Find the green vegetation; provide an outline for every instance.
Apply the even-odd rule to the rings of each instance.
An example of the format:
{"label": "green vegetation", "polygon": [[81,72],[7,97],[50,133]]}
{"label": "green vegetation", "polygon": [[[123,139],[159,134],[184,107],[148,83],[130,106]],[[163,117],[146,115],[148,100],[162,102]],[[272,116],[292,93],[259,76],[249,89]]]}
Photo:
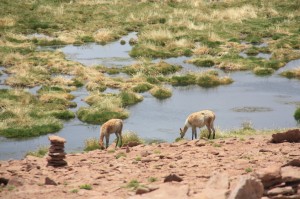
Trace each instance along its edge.
{"label": "green vegetation", "polygon": [[78,193],[78,189],[73,189],[69,192],[74,193]]}
{"label": "green vegetation", "polygon": [[298,68],[294,69],[285,71],[280,74],[281,75],[288,78],[295,78],[300,79],[300,68]]}
{"label": "green vegetation", "polygon": [[126,110],[122,108],[122,102],[120,98],[114,95],[96,95],[98,96],[94,96],[90,97],[90,102],[88,99],[87,102],[88,103],[92,105],[89,107],[82,107],[77,111],[77,115],[80,120],[87,123],[96,124],[100,124],[104,123],[110,119],[115,118],[121,119],[125,119],[127,118],[129,114]]}
{"label": "green vegetation", "polygon": [[[238,70],[250,70],[259,75],[269,75],[291,60],[300,58],[299,50],[300,46],[299,16],[300,8],[298,1],[264,0],[245,0],[215,2],[211,1],[140,1],[136,0],[112,1],[90,1],[86,0],[74,1],[70,4],[70,0],[51,0],[28,1],[22,4],[17,1],[1,0],[0,5],[0,58],[0,65],[4,67],[9,76],[5,83],[13,87],[9,93],[0,92],[0,107],[5,107],[0,109],[0,135],[8,137],[30,137],[55,132],[62,128],[61,120],[71,119],[76,116],[67,108],[76,107],[75,103],[70,101],[75,97],[69,93],[84,85],[93,97],[96,92],[102,92],[107,88],[116,88],[122,91],[128,90],[139,93],[148,91],[157,98],[162,99],[172,96],[171,91],[161,87],[166,83],[176,86],[197,85],[207,88],[231,83],[232,79],[211,73],[203,74],[184,74],[168,76],[181,70],[182,66],[172,65],[162,61],[153,63],[143,58],[159,58],[185,56],[194,56],[190,62],[198,66],[208,67],[213,66],[227,71]],[[62,52],[56,51],[39,51],[38,46],[61,45],[70,44],[79,45],[90,42],[105,43],[115,41],[120,37],[134,31],[139,32],[138,39],[130,39],[130,44],[134,46],[129,55],[139,58],[140,62],[123,68],[111,68],[103,66],[95,67],[86,67],[79,63],[67,60]],[[88,107],[80,108],[77,112],[79,119],[87,123],[100,124],[112,118],[127,118],[129,114],[124,108],[141,100],[138,96],[128,91],[119,95],[95,102]],[[39,85],[43,86],[36,97],[21,93],[17,87],[22,87],[30,88]],[[239,56],[240,51],[253,56],[259,52],[272,54],[271,60],[267,60],[250,56],[246,58]],[[102,73],[115,74],[121,72],[131,75],[129,79],[107,77]],[[291,78],[299,78],[298,72],[292,71],[286,71],[281,75]],[[266,41],[268,47],[259,47],[255,45]],[[65,78],[64,75],[72,76],[72,79]]]}
{"label": "green vegetation", "polygon": [[86,184],[82,185],[78,188],[88,190],[92,190],[92,186],[89,184]]}
{"label": "green vegetation", "polygon": [[135,92],[142,93],[147,91],[151,89],[152,88],[154,87],[150,84],[148,83],[141,83],[139,84],[138,84],[131,89]]}
{"label": "green vegetation", "polygon": [[142,101],[143,100],[143,96],[139,95],[135,93],[126,91],[123,91],[119,94],[122,101],[123,106],[127,106],[136,104],[137,103]]}
{"label": "green vegetation", "polygon": [[149,176],[148,181],[152,183],[152,182],[156,182],[158,179],[155,177],[150,177]]}
{"label": "green vegetation", "polygon": [[170,83],[175,86],[179,86],[196,85],[207,88],[216,86],[229,84],[233,82],[233,80],[229,77],[219,77],[217,71],[205,71],[207,72],[197,73],[190,73],[183,75],[172,76],[169,80]]}
{"label": "green vegetation", "polygon": [[131,180],[126,186],[126,188],[135,189],[137,189],[140,185],[140,183],[138,181],[134,179],[135,180]]}
{"label": "green vegetation", "polygon": [[247,173],[249,173],[253,171],[252,168],[246,168],[245,171]]}
{"label": "green vegetation", "polygon": [[124,152],[121,152],[117,153],[115,157],[117,158],[115,159],[123,158],[121,157],[126,157],[126,154]]}
{"label": "green vegetation", "polygon": [[258,75],[259,76],[265,76],[270,75],[274,73],[274,69],[271,68],[257,67],[253,69],[254,74]]}
{"label": "green vegetation", "polygon": [[122,140],[123,146],[130,145],[130,143],[133,144],[137,144],[135,145],[142,144],[145,142],[145,141],[140,138],[137,134],[138,133],[132,132],[128,131],[130,132],[126,132],[122,134]]}
{"label": "green vegetation", "polygon": [[189,60],[188,62],[200,67],[210,67],[215,65],[214,61],[210,58],[209,59],[203,58],[196,58],[198,59]]}
{"label": "green vegetation", "polygon": [[147,76],[164,75],[166,75],[174,73],[181,70],[182,68],[181,66],[173,65],[171,65],[163,61],[161,61],[157,63],[153,63],[146,61],[143,62],[134,64],[130,66],[124,67],[123,72],[124,72],[130,75],[134,75],[138,73],[141,73]]}
{"label": "green vegetation", "polygon": [[172,91],[170,89],[162,87],[155,87],[151,89],[150,92],[153,96],[159,99],[164,99],[168,98],[172,96]]}
{"label": "green vegetation", "polygon": [[141,161],[141,157],[139,156],[138,156],[134,159],[137,161]]}
{"label": "green vegetation", "polygon": [[300,121],[300,108],[297,108],[294,114],[294,116],[295,120]]}
{"label": "green vegetation", "polygon": [[0,125],[0,135],[10,138],[30,137],[56,132],[62,128],[62,123],[56,118],[63,117],[57,113],[64,111],[66,107],[58,105],[50,104],[46,104],[29,93],[22,90],[14,90],[0,89],[1,108],[0,113],[0,117],[2,121]]}
{"label": "green vegetation", "polygon": [[101,149],[98,142],[97,138],[92,138],[85,140],[84,151],[91,151],[99,149]]}
{"label": "green vegetation", "polygon": [[50,148],[46,146],[42,146],[40,147],[35,151],[31,151],[27,152],[25,156],[29,156],[27,155],[38,157],[44,157],[48,152],[48,148]]}

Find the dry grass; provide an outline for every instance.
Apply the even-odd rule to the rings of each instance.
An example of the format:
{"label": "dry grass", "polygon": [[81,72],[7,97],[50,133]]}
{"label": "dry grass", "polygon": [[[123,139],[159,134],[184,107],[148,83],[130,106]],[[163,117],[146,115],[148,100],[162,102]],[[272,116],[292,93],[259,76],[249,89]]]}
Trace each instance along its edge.
{"label": "dry grass", "polygon": [[58,38],[60,40],[64,42],[64,43],[68,43],[69,44],[74,43],[76,42],[76,38],[81,36],[86,35],[86,32],[85,32],[81,30],[73,30],[69,31],[64,31],[55,33],[55,34]]}
{"label": "dry grass", "polygon": [[198,45],[194,48],[196,49],[193,49],[193,53],[196,55],[205,55],[210,54],[208,53],[212,50],[210,48],[205,45]]}
{"label": "dry grass", "polygon": [[225,61],[223,62],[219,63],[221,64],[216,65],[217,68],[222,69],[228,71],[234,71],[247,70],[247,66],[244,66],[246,65],[240,63],[236,63]]}
{"label": "dry grass", "polygon": [[74,96],[68,93],[64,93],[48,92],[50,93],[45,93],[40,96],[39,99],[40,101],[48,103],[46,102],[52,102],[54,100],[70,100],[74,99]]}
{"label": "dry grass", "polygon": [[194,46],[194,42],[191,41],[186,39],[180,39],[178,40],[172,40],[167,46],[167,48],[193,48]]}
{"label": "dry grass", "polygon": [[244,6],[236,8],[230,8],[223,10],[214,10],[211,15],[212,18],[216,20],[228,20],[233,21],[240,22],[245,19],[256,18],[257,16],[257,9],[250,5],[244,5]]}
{"label": "dry grass", "polygon": [[149,30],[141,33],[141,35],[139,36],[141,39],[154,41],[158,42],[162,42],[170,40],[174,37],[173,36],[172,32],[166,29],[160,29],[156,30]]}
{"label": "dry grass", "polygon": [[7,17],[0,18],[0,27],[10,27],[15,25],[16,21],[13,17],[9,16],[5,16]]}
{"label": "dry grass", "polygon": [[93,34],[94,39],[98,42],[108,42],[113,40],[114,38],[114,34],[113,30],[109,29],[100,29]]}

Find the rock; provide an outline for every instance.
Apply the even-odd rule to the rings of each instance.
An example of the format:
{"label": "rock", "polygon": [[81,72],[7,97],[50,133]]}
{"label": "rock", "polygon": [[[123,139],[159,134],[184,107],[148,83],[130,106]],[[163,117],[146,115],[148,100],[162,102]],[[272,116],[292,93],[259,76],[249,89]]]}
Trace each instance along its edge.
{"label": "rock", "polygon": [[219,152],[217,151],[211,151],[211,154],[215,155],[219,155]]}
{"label": "rock", "polygon": [[292,129],[294,130],[289,130],[285,132],[281,133],[273,134],[272,137],[271,142],[274,143],[281,143],[286,141],[289,142],[300,142],[300,130],[298,129]]}
{"label": "rock", "polygon": [[257,177],[261,180],[265,188],[267,188],[281,182],[281,174],[280,167],[278,166],[271,166],[257,171],[256,173]]}
{"label": "rock", "polygon": [[138,142],[130,142],[122,146],[125,146],[128,147],[126,146],[130,147],[134,147],[140,145],[142,145]]}
{"label": "rock", "polygon": [[7,184],[8,185],[15,186],[16,187],[21,186],[25,183],[23,183],[24,180],[18,177],[13,177],[11,178],[10,178]]}
{"label": "rock", "polygon": [[174,181],[181,182],[183,179],[175,174],[171,174],[167,176],[166,176],[164,180],[164,182],[170,182]]}
{"label": "rock", "polygon": [[287,166],[291,166],[300,167],[300,159],[294,159],[290,161],[284,165],[283,166],[283,167]]}
{"label": "rock", "polygon": [[45,185],[55,185],[56,187],[57,183],[56,182],[48,177],[46,177],[45,180]]}
{"label": "rock", "polygon": [[227,174],[221,173],[214,173],[207,183],[206,186],[207,187],[203,190],[201,194],[197,194],[194,198],[203,199],[227,199],[230,193],[229,186],[229,179]]}
{"label": "rock", "polygon": [[5,178],[1,177],[0,178],[0,187],[2,185],[6,186],[8,184],[9,180]]}
{"label": "rock", "polygon": [[56,167],[65,166],[67,165],[67,163],[64,159],[66,158],[66,154],[64,151],[64,144],[66,141],[65,139],[58,136],[50,136],[48,137],[51,143],[51,145],[49,149],[47,160],[48,162],[47,166],[52,166]]}
{"label": "rock", "polygon": [[227,174],[223,173],[215,173],[217,172],[213,173],[213,174],[209,180],[206,185],[206,189],[210,188],[211,189],[228,189],[229,187],[229,179]]}
{"label": "rock", "polygon": [[67,141],[63,138],[58,136],[52,135],[47,138],[49,139],[51,143],[64,143]]}
{"label": "rock", "polygon": [[282,167],[281,169],[281,173],[282,179],[284,182],[292,182],[300,180],[300,169],[299,167],[287,166],[286,167]]}
{"label": "rock", "polygon": [[241,177],[239,182],[232,192],[231,193],[229,197],[229,199],[246,199],[244,198],[251,199],[259,199],[262,197],[264,190],[263,183],[262,185],[261,181],[255,178],[248,175],[249,176],[243,176]]}
{"label": "rock", "polygon": [[276,187],[278,188],[274,188],[268,191],[267,190],[267,194],[268,196],[281,195],[290,195],[294,194],[294,191],[292,187]]}
{"label": "rock", "polygon": [[166,198],[179,199],[187,199],[188,197],[189,189],[188,185],[172,184],[171,184],[167,183],[169,184],[164,184],[160,185],[159,189],[156,190],[149,193],[146,193],[142,195],[137,195],[129,197],[128,199],[162,199]]}
{"label": "rock", "polygon": [[271,150],[267,149],[260,149],[259,152],[273,152]]}
{"label": "rock", "polygon": [[150,154],[149,153],[148,151],[141,151],[140,155],[141,153],[141,157],[146,157]]}
{"label": "rock", "polygon": [[136,194],[144,194],[150,192],[150,189],[146,187],[138,187],[136,191]]}

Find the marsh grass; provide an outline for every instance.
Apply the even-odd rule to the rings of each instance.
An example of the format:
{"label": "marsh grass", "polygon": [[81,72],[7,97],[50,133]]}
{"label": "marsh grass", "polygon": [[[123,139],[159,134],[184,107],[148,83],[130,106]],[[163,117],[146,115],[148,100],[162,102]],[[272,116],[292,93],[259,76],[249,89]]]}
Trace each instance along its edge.
{"label": "marsh grass", "polygon": [[254,74],[258,75],[259,76],[265,76],[270,75],[274,73],[274,69],[270,68],[260,67],[255,67],[253,70]]}
{"label": "marsh grass", "polygon": [[98,142],[97,138],[89,138],[91,139],[86,139],[84,143],[84,151],[91,151],[99,149],[101,149]]}
{"label": "marsh grass", "polygon": [[152,87],[153,89],[153,85],[152,85],[148,83],[142,83],[138,84],[131,89],[135,92],[142,93],[147,91],[151,89]]}
{"label": "marsh grass", "polygon": [[124,72],[130,75],[135,75],[133,74],[141,73],[147,76],[165,75],[171,74],[179,71],[183,68],[182,67],[177,65],[172,65],[167,63],[163,61],[161,61],[157,63],[145,62],[134,64],[130,66],[123,68]]}
{"label": "marsh grass", "polygon": [[31,156],[40,157],[40,158],[45,156],[48,152],[48,148],[50,148],[46,146],[42,146],[40,147],[35,151],[30,151],[26,153],[25,157],[29,155]]}
{"label": "marsh grass", "polygon": [[143,100],[143,96],[135,93],[126,91],[122,91],[119,95],[121,99],[122,103],[122,104],[125,108],[125,106],[133,105],[137,103],[142,101]]}
{"label": "marsh grass", "polygon": [[126,146],[135,143],[133,144],[137,144],[136,145],[145,143],[145,141],[139,137],[137,133],[130,131],[123,133],[122,136],[122,142],[123,146]]}
{"label": "marsh grass", "polygon": [[172,92],[171,89],[162,87],[155,87],[150,90],[151,95],[152,95],[158,99],[162,99],[160,100],[168,98],[172,96]]}
{"label": "marsh grass", "polygon": [[119,96],[111,95],[105,95],[101,96],[95,95],[97,96],[91,97],[89,98],[87,102],[92,106],[88,107],[82,107],[77,111],[77,115],[80,120],[87,123],[94,124],[101,124],[113,118],[124,119],[126,119],[129,115],[128,111],[127,111],[123,108],[122,107],[122,101]]}
{"label": "marsh grass", "polygon": [[300,67],[298,68],[297,68],[290,70],[285,71],[279,74],[281,75],[288,78],[295,78],[300,79]]}
{"label": "marsh grass", "polygon": [[3,107],[0,111],[0,117],[2,121],[0,125],[0,135],[10,138],[16,137],[16,138],[37,136],[55,132],[61,129],[63,125],[60,120],[56,119],[55,117],[64,119],[69,118],[74,116],[66,110],[64,106],[55,105],[48,106],[38,100],[34,96],[29,93],[22,90],[12,90],[0,89],[0,94],[1,104]]}

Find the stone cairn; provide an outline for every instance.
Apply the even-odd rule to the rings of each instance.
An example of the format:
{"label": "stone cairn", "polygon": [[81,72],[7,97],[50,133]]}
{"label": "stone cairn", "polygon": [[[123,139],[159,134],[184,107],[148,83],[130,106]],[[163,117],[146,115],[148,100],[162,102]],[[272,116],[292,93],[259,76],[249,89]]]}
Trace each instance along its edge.
{"label": "stone cairn", "polygon": [[66,142],[65,139],[58,136],[54,136],[54,135],[48,137],[51,143],[51,145],[49,149],[47,160],[48,162],[47,166],[59,167],[66,166],[67,164],[67,163],[64,159],[66,158],[66,154],[64,151],[64,143]]}

